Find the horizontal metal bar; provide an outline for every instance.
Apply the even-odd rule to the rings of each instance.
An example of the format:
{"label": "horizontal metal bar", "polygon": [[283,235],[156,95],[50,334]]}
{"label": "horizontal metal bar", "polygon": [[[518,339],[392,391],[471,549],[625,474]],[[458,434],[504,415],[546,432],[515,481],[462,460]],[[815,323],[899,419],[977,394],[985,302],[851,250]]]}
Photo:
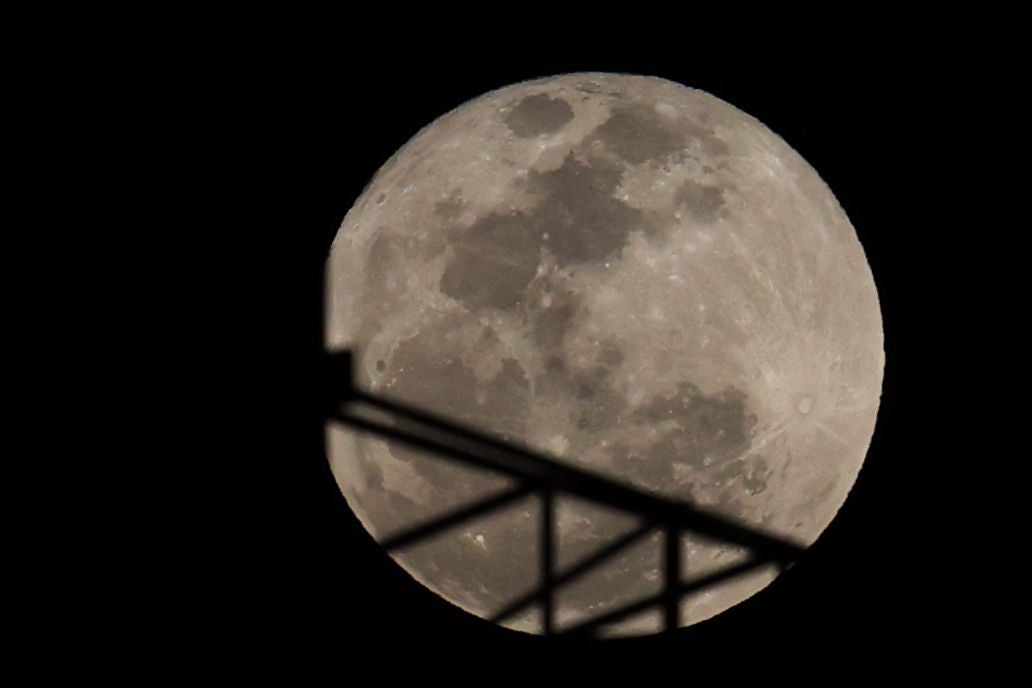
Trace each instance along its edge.
{"label": "horizontal metal bar", "polygon": [[386,549],[391,550],[401,548],[418,540],[455,526],[467,520],[498,508],[527,495],[532,492],[534,488],[528,485],[522,485],[516,488],[508,490],[434,518],[425,523],[390,537],[380,544]]}
{"label": "horizontal metal bar", "polygon": [[[599,626],[618,621],[661,604],[667,599],[668,592],[663,590],[660,594],[642,599],[567,629],[558,631],[558,635],[569,635],[590,633]],[[674,592],[679,599],[685,595],[705,587],[748,572],[759,567],[773,562],[759,558],[750,558],[744,562],[726,567],[722,569],[692,581],[679,585]]]}
{"label": "horizontal metal bar", "polygon": [[[642,525],[603,547],[597,551],[583,559],[565,572],[554,576],[552,580],[553,587],[559,587],[579,577],[598,565],[611,558],[641,538],[655,527],[651,522]],[[495,614],[490,620],[496,623],[500,622],[518,613],[538,600],[542,593],[540,587],[512,601],[504,608]]]}

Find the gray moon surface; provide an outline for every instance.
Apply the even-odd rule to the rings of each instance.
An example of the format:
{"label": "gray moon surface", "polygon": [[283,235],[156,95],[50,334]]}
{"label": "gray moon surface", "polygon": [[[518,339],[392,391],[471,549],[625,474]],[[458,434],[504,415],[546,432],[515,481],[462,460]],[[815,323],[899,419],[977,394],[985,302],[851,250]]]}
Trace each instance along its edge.
{"label": "gray moon surface", "polygon": [[[681,499],[770,533],[811,545],[833,519],[858,476],[875,427],[884,363],[881,316],[875,284],[856,232],[828,187],[800,155],[758,120],[712,95],[655,77],[578,72],[515,84],[472,99],[424,128],[380,169],[345,218],[330,252],[326,293],[327,347],[355,349],[357,385],[535,448],[559,460],[666,497]],[[511,486],[509,478],[461,465],[331,423],[326,446],[334,475],[351,509],[377,541]],[[390,555],[421,584],[468,612],[487,618],[539,585],[540,504],[533,495]],[[662,590],[662,541],[658,532],[556,592],[558,630]],[[560,572],[638,525],[637,516],[562,495],[557,500],[557,558]],[[777,574],[766,568],[683,598],[682,625],[704,621],[761,591]],[[685,581],[746,557],[743,549],[693,535],[684,536],[682,569]],[[603,629],[611,636],[661,631],[661,613],[654,609]],[[529,633],[542,632],[540,609],[532,607],[502,624]]]}

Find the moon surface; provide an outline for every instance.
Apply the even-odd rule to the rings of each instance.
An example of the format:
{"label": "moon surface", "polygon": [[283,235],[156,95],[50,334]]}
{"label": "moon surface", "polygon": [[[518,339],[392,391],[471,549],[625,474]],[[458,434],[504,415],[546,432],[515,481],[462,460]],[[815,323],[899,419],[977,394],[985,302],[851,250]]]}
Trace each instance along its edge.
{"label": "moon surface", "polygon": [[[666,497],[679,499],[806,545],[814,542],[843,503],[861,468],[875,425],[884,365],[881,318],[875,284],[857,235],[831,191],[800,155],[756,119],[713,96],[657,77],[579,72],[515,84],[472,99],[421,130],[380,169],[345,218],[329,255],[326,307],[328,349],[355,348],[356,381],[361,387],[535,448],[561,461]],[[328,455],[336,480],[354,513],[377,541],[511,486],[506,477],[458,464],[332,423],[327,428]],[[416,580],[455,605],[486,619],[540,584],[538,555],[541,508],[531,496],[391,554]],[[662,543],[659,531],[556,592],[558,631],[662,590]],[[557,500],[556,558],[560,572],[639,525],[637,516],[562,495]],[[682,625],[694,624],[725,610],[763,589],[777,574],[766,568],[683,598]],[[681,565],[685,581],[740,560],[748,553],[728,544],[686,534]],[[663,627],[655,609],[604,628],[607,635],[654,633]],[[529,633],[542,633],[541,610],[532,606],[502,624]]]}

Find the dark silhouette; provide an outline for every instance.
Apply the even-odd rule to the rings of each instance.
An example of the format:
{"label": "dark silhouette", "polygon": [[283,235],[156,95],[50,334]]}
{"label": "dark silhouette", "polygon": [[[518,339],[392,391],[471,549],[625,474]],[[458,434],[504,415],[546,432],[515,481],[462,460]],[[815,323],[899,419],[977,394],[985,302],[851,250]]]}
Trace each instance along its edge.
{"label": "dark silhouette", "polygon": [[[440,457],[503,473],[519,481],[517,487],[449,512],[392,537],[381,544],[388,550],[399,549],[472,518],[489,513],[534,491],[541,495],[541,584],[538,589],[518,599],[491,617],[498,623],[536,602],[541,604],[544,634],[555,634],[554,599],[555,589],[583,574],[631,544],[657,526],[664,530],[664,588],[661,594],[636,601],[621,608],[559,632],[566,634],[589,634],[600,626],[660,605],[667,632],[680,627],[679,602],[684,595],[772,563],[783,569],[803,553],[803,546],[740,524],[685,503],[662,498],[566,465],[526,447],[450,421],[420,409],[355,388],[350,350],[328,354],[325,378],[327,382],[326,412],[329,419],[431,452]],[[556,493],[566,493],[636,514],[644,519],[645,524],[562,572],[555,570],[554,499]],[[681,581],[680,571],[681,537],[687,530],[748,548],[754,553],[749,559],[687,583]],[[404,429],[366,418],[353,412],[365,405],[404,421]],[[427,434],[415,432],[413,426],[423,426]]]}

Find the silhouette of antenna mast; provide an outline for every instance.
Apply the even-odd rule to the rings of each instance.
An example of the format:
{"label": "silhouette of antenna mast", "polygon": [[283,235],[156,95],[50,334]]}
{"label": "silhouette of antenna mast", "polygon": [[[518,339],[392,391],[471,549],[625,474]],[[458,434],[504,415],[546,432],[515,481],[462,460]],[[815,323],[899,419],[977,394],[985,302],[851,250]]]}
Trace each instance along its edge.
{"label": "silhouette of antenna mast", "polygon": [[[429,452],[442,458],[502,473],[517,480],[515,487],[448,512],[394,535],[381,543],[388,551],[396,550],[480,516],[535,492],[541,496],[541,584],[537,589],[517,599],[490,617],[498,623],[536,604],[541,605],[544,635],[592,634],[599,627],[656,607],[662,609],[665,629],[671,632],[680,626],[679,602],[684,596],[772,563],[783,569],[805,552],[803,546],[687,504],[653,495],[563,463],[520,444],[461,425],[418,408],[355,388],[352,351],[340,351],[326,355],[326,417],[334,421]],[[657,528],[663,529],[664,584],[662,592],[559,631],[555,627],[555,589],[581,576],[621,552]],[[565,493],[641,516],[643,524],[561,572],[557,570],[555,559],[555,495]],[[688,582],[681,581],[681,538],[688,531],[749,549],[750,558]],[[385,413],[400,420],[392,424],[379,420]],[[361,414],[362,406],[374,412]]]}

